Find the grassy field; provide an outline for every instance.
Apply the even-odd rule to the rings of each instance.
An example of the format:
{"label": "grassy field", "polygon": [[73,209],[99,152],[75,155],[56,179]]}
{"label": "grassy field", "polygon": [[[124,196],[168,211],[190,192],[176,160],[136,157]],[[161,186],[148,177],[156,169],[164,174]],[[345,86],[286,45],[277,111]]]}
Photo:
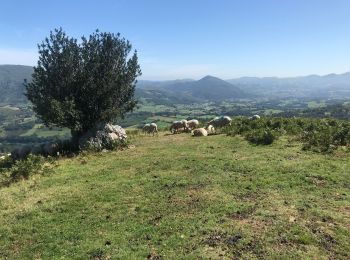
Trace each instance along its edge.
{"label": "grassy field", "polygon": [[302,151],[299,143],[283,138],[271,146],[252,146],[241,138],[218,135],[201,138],[193,138],[188,135],[167,135],[162,133],[157,137],[132,137],[135,147],[122,151],[83,155],[70,159],[60,159],[54,171],[45,175],[35,175],[29,179],[0,189],[0,258],[19,259],[85,259],[89,258],[96,259],[230,259],[234,258],[285,259],[350,259],[350,154],[340,151],[332,155],[325,155]]}

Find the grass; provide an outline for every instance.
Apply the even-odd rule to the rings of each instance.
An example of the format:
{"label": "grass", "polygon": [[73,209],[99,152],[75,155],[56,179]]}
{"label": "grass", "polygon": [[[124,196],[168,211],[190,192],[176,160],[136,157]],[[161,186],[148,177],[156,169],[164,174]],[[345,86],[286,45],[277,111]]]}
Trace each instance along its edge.
{"label": "grass", "polygon": [[69,137],[70,135],[70,131],[67,129],[52,129],[52,130],[46,127],[45,127],[41,124],[35,124],[34,127],[28,130],[19,136],[25,137],[29,137],[35,135],[39,137]]}
{"label": "grass", "polygon": [[61,159],[52,173],[45,175],[35,175],[27,181],[23,181],[0,189],[0,258],[19,259],[46,259],[57,258],[80,259],[136,259],[141,258],[190,259],[275,258],[350,259],[350,182],[349,173],[350,165],[349,154],[340,151],[332,155],[324,155],[301,151],[301,144],[282,138],[271,146],[252,146],[241,138],[219,135],[200,138],[193,138],[188,135],[166,135],[162,133],[157,137],[135,136],[133,141],[135,148],[122,151],[83,155],[70,159]]}

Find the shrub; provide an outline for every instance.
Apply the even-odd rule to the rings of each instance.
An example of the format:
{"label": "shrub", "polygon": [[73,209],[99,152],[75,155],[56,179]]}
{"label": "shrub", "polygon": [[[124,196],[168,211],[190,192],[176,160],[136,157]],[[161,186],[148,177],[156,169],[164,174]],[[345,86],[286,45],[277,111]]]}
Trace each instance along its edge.
{"label": "shrub", "polygon": [[117,150],[122,149],[127,147],[129,143],[128,139],[118,139],[120,140],[115,140],[107,144],[106,149],[111,150]]}
{"label": "shrub", "polygon": [[301,139],[303,143],[303,150],[310,150],[323,153],[330,152],[336,150],[338,146],[344,146],[349,145],[350,141],[350,126],[348,122],[339,121],[339,120],[332,119],[330,120],[319,120],[311,123],[306,127],[304,132],[301,135]]}
{"label": "shrub", "polygon": [[40,156],[30,155],[24,160],[20,160],[15,162],[15,163],[10,170],[11,171],[10,175],[10,179],[13,183],[13,181],[17,181],[21,179],[28,179],[31,174],[36,173],[42,173],[45,168],[44,165],[44,158]]}
{"label": "shrub", "polygon": [[5,159],[0,160],[0,172],[3,171],[7,170],[7,169],[11,168],[14,163],[14,161],[12,157],[10,156],[6,156]]}
{"label": "shrub", "polygon": [[349,146],[350,142],[350,122],[334,119],[321,119],[299,118],[282,118],[264,117],[258,120],[252,120],[242,117],[237,117],[232,120],[232,125],[226,129],[226,134],[230,136],[241,135],[245,137],[249,142],[257,144],[270,144],[282,134],[290,135],[298,137],[303,143],[303,150],[312,150],[318,152],[330,152],[334,150],[339,146]]}
{"label": "shrub", "polygon": [[254,144],[261,145],[267,145],[271,144],[276,140],[278,139],[278,135],[276,131],[271,130],[267,128],[265,129],[256,129],[251,131],[246,134],[245,135],[245,139],[250,142]]}

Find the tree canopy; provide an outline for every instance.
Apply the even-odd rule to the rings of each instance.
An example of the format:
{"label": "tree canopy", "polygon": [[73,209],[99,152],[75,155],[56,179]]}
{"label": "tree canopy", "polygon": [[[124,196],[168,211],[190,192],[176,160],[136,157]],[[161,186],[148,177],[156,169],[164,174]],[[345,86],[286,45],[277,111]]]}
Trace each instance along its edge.
{"label": "tree canopy", "polygon": [[123,118],[126,113],[132,111],[135,107],[137,102],[134,96],[136,80],[141,73],[136,50],[132,54],[132,46],[130,42],[118,34],[96,31],[87,38],[83,36],[80,41],[68,35],[60,28],[50,32],[49,36],[38,46],[39,52],[39,59],[33,73],[31,82],[25,82],[26,95],[33,105],[33,109],[41,120],[48,126],[52,125],[70,128],[73,134],[80,135],[92,128],[97,124],[110,122],[117,118]]}

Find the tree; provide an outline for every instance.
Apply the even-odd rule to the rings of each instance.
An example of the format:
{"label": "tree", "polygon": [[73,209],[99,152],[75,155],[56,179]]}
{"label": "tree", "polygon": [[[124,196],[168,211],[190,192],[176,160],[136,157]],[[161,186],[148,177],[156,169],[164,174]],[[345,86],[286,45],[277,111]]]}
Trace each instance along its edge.
{"label": "tree", "polygon": [[32,102],[34,111],[46,126],[68,127],[71,131],[73,138],[77,138],[100,123],[107,123],[119,118],[123,118],[126,113],[132,111],[135,107],[137,102],[134,96],[136,79],[141,73],[136,51],[131,55],[132,45],[118,34],[95,31],[88,38],[82,37],[80,42],[74,38],[70,37],[60,28],[50,32],[50,36],[38,45],[39,53],[39,60],[32,76],[32,82],[25,82],[27,98]]}

